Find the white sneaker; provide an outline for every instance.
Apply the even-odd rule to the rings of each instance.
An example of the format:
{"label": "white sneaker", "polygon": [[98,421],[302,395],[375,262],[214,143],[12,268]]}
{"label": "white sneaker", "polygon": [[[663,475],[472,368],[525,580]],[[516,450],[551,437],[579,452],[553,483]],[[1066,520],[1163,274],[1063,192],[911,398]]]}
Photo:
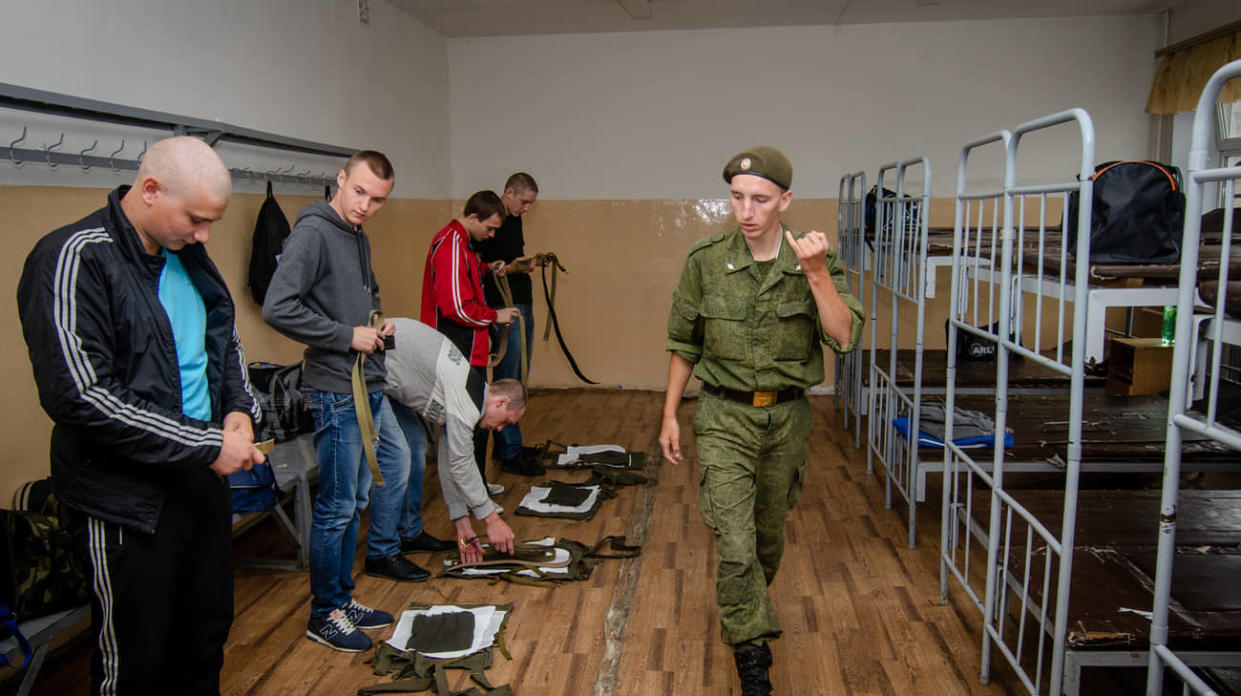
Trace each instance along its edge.
{"label": "white sneaker", "polygon": [[505,489],[503,485],[496,483],[487,483],[487,489],[490,496],[497,496],[503,493]]}

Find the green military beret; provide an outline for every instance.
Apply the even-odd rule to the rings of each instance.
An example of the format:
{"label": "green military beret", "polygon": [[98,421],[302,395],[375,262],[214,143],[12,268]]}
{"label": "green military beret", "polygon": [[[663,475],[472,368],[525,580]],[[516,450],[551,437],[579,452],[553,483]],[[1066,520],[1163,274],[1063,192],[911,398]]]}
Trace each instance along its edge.
{"label": "green military beret", "polygon": [[759,176],[769,180],[786,190],[791,188],[792,176],[792,167],[787,157],[779,149],[769,146],[755,146],[747,149],[732,157],[723,169],[723,179],[729,183],[736,174],[749,174]]}

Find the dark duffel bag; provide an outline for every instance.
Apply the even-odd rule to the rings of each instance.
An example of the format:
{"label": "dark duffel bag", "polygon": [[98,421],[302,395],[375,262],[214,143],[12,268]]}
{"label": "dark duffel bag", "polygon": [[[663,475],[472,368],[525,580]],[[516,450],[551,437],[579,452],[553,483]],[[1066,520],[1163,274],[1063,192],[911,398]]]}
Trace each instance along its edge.
{"label": "dark duffel bag", "polygon": [[[1172,264],[1179,262],[1185,209],[1180,170],[1176,167],[1149,161],[1119,161],[1100,164],[1095,169],[1090,232],[1090,264]],[[1078,193],[1070,194],[1068,212],[1064,226],[1069,253],[1076,255],[1077,241]]]}
{"label": "dark duffel bag", "polygon": [[256,433],[256,441],[273,439],[277,442],[284,442],[300,434],[314,431],[313,417],[304,405],[300,387],[301,381],[301,363],[281,365],[264,362],[251,362],[248,368],[252,388],[262,410],[263,417]]}

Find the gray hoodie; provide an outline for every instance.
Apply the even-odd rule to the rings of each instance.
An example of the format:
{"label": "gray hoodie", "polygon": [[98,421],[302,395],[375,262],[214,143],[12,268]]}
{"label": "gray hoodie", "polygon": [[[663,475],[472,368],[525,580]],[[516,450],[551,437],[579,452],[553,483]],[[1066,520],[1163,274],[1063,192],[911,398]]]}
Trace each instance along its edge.
{"label": "gray hoodie", "polygon": [[[307,346],[303,374],[304,383],[319,390],[337,393],[350,393],[352,368],[357,354],[350,348],[354,326],[367,326],[370,310],[380,308],[378,285],[371,267],[369,242],[361,227],[353,228],[325,201],[315,201],[301,210],[280,257],[263,305],[262,315],[265,321],[281,333]],[[367,357],[365,371],[368,393],[383,389],[386,375],[382,350]]]}

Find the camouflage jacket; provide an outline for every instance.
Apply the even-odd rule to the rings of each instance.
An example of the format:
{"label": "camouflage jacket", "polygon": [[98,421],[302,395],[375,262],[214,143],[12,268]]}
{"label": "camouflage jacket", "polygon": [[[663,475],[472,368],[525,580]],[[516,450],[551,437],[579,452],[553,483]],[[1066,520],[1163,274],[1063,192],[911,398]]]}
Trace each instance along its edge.
{"label": "camouflage jacket", "polygon": [[792,249],[783,243],[775,261],[763,278],[739,229],[700,240],[691,247],[679,284],[673,294],[666,347],[695,365],[694,375],[714,386],[743,391],[776,390],[791,387],[810,387],[823,381],[825,375],[820,341],[840,353],[851,351],[861,336],[863,316],[861,305],[848,291],[841,264],[835,250],[829,250],[826,262],[837,290],[853,316],[849,345],[841,346],[823,331],[810,287]]}

